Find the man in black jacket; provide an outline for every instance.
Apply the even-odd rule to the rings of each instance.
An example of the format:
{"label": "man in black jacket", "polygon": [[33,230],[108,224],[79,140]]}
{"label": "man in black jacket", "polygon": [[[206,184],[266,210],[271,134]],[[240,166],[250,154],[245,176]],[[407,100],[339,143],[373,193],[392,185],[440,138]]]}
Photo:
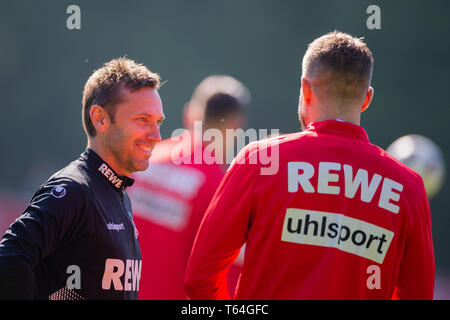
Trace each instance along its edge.
{"label": "man in black jacket", "polygon": [[160,85],[159,75],[151,72],[144,66],[126,58],[119,58],[109,62],[92,74],[85,85],[82,103],[82,118],[88,141],[87,149],[79,158],[54,175],[37,190],[25,211],[9,228],[0,240],[0,299],[137,299],[142,263],[137,231],[134,224],[130,201],[125,189],[133,184],[133,179],[127,177],[133,172],[147,169],[153,147],[161,140],[159,129],[164,117],[161,100],[157,91]]}

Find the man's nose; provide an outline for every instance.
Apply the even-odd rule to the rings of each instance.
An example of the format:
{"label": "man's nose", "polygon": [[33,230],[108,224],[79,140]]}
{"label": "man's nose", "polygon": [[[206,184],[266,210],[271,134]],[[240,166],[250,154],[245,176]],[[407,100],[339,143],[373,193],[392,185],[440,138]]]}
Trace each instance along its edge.
{"label": "man's nose", "polygon": [[156,142],[160,142],[162,138],[161,137],[159,126],[156,126],[150,130],[147,136],[148,139],[153,141]]}

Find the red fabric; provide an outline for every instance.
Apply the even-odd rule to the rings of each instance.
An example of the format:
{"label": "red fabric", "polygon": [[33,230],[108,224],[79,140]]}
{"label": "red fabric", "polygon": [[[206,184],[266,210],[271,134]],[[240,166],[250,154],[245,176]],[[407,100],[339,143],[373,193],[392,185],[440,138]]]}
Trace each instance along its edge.
{"label": "red fabric", "polygon": [[[202,147],[194,149],[194,144],[189,140],[183,137],[182,144],[178,141],[165,140],[157,145],[151,158],[149,170],[133,175],[135,182],[128,192],[132,201],[135,224],[138,230],[143,262],[139,292],[139,300],[157,299],[178,300],[187,299],[183,283],[187,262],[198,227],[209,203],[225,171],[219,164],[194,164],[194,151],[199,152],[204,151]],[[241,267],[233,266],[230,271],[229,278],[229,290],[233,293]],[[192,164],[175,164],[172,159],[172,155],[179,160],[181,155]],[[180,146],[188,147],[182,155]]]}
{"label": "red fabric", "polygon": [[[433,299],[435,265],[431,231],[430,210],[421,177],[412,171],[378,147],[370,144],[364,129],[354,124],[338,121],[321,121],[309,125],[307,130],[253,143],[240,152],[222,181],[208,208],[196,238],[186,273],[185,286],[190,299],[228,299],[229,295],[224,284],[225,270],[232,262],[242,244],[246,243],[245,260],[235,299],[391,299],[396,288],[396,297],[400,299]],[[275,152],[277,146],[279,151],[279,169],[277,175],[261,175],[262,164],[249,164],[252,158],[267,148]],[[308,181],[312,190],[306,182],[293,183],[295,175],[288,167],[305,161],[313,167],[314,173]],[[352,196],[350,186],[355,180],[360,168],[366,170],[368,178],[366,189],[360,184]],[[331,162],[340,166],[340,170],[332,170],[319,176],[319,166]],[[370,200],[367,199],[369,183],[376,180],[376,173],[380,181]],[[390,180],[402,185],[402,191],[389,190]],[[344,166],[353,170],[353,176],[346,180]],[[295,232],[298,217],[302,217],[302,226]],[[321,245],[313,245],[307,241],[326,241]],[[294,236],[293,240],[281,240],[286,235]],[[390,233],[394,233],[391,242],[387,240]],[[292,188],[297,187],[298,191],[289,190],[289,181]],[[306,170],[300,170],[296,173],[305,174]],[[309,236],[300,239],[300,233]],[[290,213],[296,218],[287,219]],[[386,193],[391,196],[386,203]],[[374,283],[374,274],[379,278]],[[372,268],[379,268],[376,274]],[[335,195],[330,190],[339,191]]]}

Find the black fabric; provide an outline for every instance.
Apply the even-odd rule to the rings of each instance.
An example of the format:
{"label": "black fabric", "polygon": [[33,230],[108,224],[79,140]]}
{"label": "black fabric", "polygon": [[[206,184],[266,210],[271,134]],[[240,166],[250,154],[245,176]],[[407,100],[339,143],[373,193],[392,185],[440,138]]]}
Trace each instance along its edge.
{"label": "black fabric", "polygon": [[[13,222],[0,241],[0,299],[48,299],[52,297],[76,297],[80,299],[137,299],[141,264],[141,254],[132,215],[131,204],[125,189],[134,183],[132,178],[118,176],[92,149],[87,148],[81,156],[53,176],[37,190],[24,213]],[[54,293],[67,291],[71,290],[71,295],[60,295]]]}

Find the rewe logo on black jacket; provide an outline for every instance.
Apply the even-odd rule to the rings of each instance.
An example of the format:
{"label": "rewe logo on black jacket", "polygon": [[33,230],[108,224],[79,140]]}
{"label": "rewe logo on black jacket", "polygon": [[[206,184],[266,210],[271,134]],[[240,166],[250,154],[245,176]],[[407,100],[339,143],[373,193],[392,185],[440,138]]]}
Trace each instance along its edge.
{"label": "rewe logo on black jacket", "polygon": [[123,181],[104,163],[97,169],[107,178],[109,182],[115,186],[116,188],[120,188],[122,184]]}
{"label": "rewe logo on black jacket", "polygon": [[130,291],[139,291],[139,283],[141,275],[142,260],[128,259],[125,262],[120,259],[106,259],[105,265],[105,269],[102,281],[102,289],[106,290],[110,290],[112,285],[113,290],[123,291],[121,290]]}

